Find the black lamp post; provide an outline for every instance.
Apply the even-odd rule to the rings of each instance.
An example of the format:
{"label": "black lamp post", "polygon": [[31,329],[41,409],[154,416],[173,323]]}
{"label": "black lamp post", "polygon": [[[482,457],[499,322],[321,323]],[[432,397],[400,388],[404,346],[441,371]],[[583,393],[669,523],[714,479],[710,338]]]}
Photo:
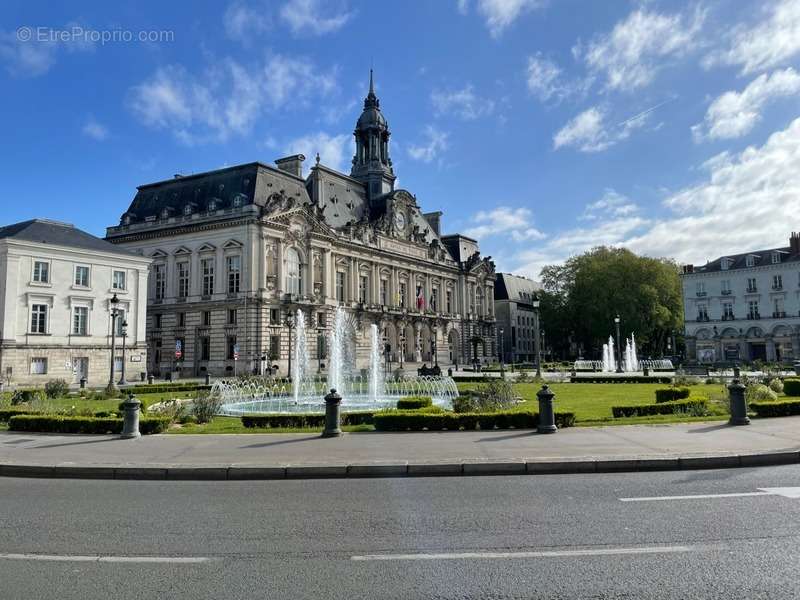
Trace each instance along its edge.
{"label": "black lamp post", "polygon": [[617,373],[622,373],[621,347],[620,342],[620,317],[618,313],[614,319],[616,330],[616,363],[617,361],[616,370]]}
{"label": "black lamp post", "polygon": [[437,351],[435,332],[432,337],[431,340],[431,350],[433,357],[434,362],[434,366],[438,366],[438,362]]}
{"label": "black lamp post", "polygon": [[391,344],[387,342],[384,345],[384,352],[386,364],[385,365],[385,371],[387,374],[391,372]]}
{"label": "black lamp post", "polygon": [[501,373],[504,369],[504,355],[505,351],[504,344],[504,327],[499,327],[500,349],[499,355],[500,361],[500,365]]}
{"label": "black lamp post", "polygon": [[121,324],[122,350],[122,361],[121,376],[118,385],[122,386],[127,384],[125,371],[126,369],[126,348],[127,328],[128,324],[126,320],[123,320]]}
{"label": "black lamp post", "polygon": [[536,375],[537,379],[540,379],[542,375],[541,368],[541,346],[540,323],[540,313],[539,315],[540,301],[538,295],[534,295],[532,302],[534,313],[535,336],[534,336],[536,360]]}
{"label": "black lamp post", "polygon": [[119,309],[117,308],[119,303],[116,293],[115,292],[109,302],[111,307],[110,311],[111,315],[111,340],[110,363],[110,370],[108,386],[107,386],[110,391],[115,389],[114,375],[115,369],[115,364],[116,320],[119,314]]}
{"label": "black lamp post", "polygon": [[289,339],[288,362],[288,371],[287,375],[290,380],[292,379],[292,331],[294,327],[295,323],[295,318],[293,314],[289,313],[286,318],[286,323],[289,330]]}

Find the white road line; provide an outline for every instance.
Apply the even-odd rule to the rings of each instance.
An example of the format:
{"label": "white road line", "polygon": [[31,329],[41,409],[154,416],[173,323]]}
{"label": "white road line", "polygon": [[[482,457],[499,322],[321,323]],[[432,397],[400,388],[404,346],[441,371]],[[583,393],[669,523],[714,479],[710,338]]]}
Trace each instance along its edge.
{"label": "white road line", "polygon": [[605,548],[574,550],[534,551],[504,552],[472,552],[450,553],[412,554],[391,554],[361,555],[351,556],[351,561],[389,561],[398,560],[402,561],[421,560],[488,559],[509,559],[594,556],[650,554],[666,554],[692,552],[695,548],[688,546],[659,546],[655,547]]}
{"label": "white road line", "polygon": [[717,498],[742,497],[759,496],[774,495],[772,492],[760,491],[758,492],[728,493],[720,494],[705,494],[693,495],[671,496],[647,497],[642,497],[620,498],[619,500],[623,502],[634,502],[657,501],[680,500],[706,499]]}
{"label": "white road line", "polygon": [[63,562],[92,562],[115,563],[142,563],[193,564],[209,562],[216,559],[205,557],[179,557],[157,556],[113,556],[91,555],[55,555],[24,553],[0,553],[0,560],[21,560],[40,561]]}

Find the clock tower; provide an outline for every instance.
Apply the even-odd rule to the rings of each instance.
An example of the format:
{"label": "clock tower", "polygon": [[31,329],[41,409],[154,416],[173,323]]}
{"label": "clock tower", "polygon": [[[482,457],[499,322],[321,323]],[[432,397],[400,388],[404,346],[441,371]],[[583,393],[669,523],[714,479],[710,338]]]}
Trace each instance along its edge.
{"label": "clock tower", "polygon": [[369,91],[364,101],[364,108],[357,122],[354,134],[356,145],[356,151],[352,161],[351,177],[365,184],[368,198],[372,199],[394,190],[395,177],[389,152],[389,141],[390,133],[387,122],[380,109],[379,100],[374,93],[373,74],[370,69]]}

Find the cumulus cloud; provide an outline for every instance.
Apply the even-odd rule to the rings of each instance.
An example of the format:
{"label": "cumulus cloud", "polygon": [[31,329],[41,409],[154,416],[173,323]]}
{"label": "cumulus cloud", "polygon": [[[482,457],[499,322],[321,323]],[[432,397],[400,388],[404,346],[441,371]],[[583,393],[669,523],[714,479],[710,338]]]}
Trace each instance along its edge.
{"label": "cumulus cloud", "polygon": [[308,33],[314,35],[320,35],[332,32],[341,28],[352,18],[354,13],[346,9],[341,2],[337,7],[333,2],[324,3],[319,0],[289,0],[281,9],[280,16],[289,26],[293,33]]}
{"label": "cumulus cloud", "polygon": [[449,146],[448,138],[449,134],[436,128],[431,125],[427,125],[423,133],[424,141],[417,145],[408,145],[408,154],[412,159],[421,161],[426,163],[430,163],[437,159],[441,159],[441,155]]}
{"label": "cumulus cloud", "polygon": [[223,16],[223,23],[227,36],[238,41],[246,42],[252,38],[271,29],[271,19],[268,6],[264,4],[253,5],[243,1],[237,1],[229,5]]}
{"label": "cumulus cloud", "polygon": [[[501,36],[505,29],[511,25],[518,17],[527,12],[543,6],[542,0],[476,0],[477,13],[483,17],[492,36],[496,38]],[[469,13],[470,0],[458,0],[457,6],[460,13],[465,14]]]}
{"label": "cumulus cloud", "polygon": [[[16,77],[28,77],[32,78],[46,74],[56,63],[59,54],[65,51],[69,53],[90,51],[94,49],[94,43],[81,37],[67,41],[59,41],[48,37],[46,33],[42,35],[37,32],[37,28],[23,27],[16,31],[0,31],[0,62],[4,63],[7,72]],[[85,28],[82,24],[71,22],[62,28],[69,31],[75,28]],[[30,39],[25,39],[26,34],[30,35]]]}
{"label": "cumulus cloud", "polygon": [[347,134],[331,135],[325,132],[318,132],[290,140],[285,147],[285,155],[302,154],[306,156],[305,168],[306,172],[315,161],[315,156],[319,152],[321,164],[339,171],[344,172],[347,164],[352,155],[352,136]]}
{"label": "cumulus cloud", "polygon": [[313,97],[325,97],[336,88],[335,71],[323,72],[307,59],[274,55],[262,63],[247,67],[230,58],[214,64],[202,75],[196,75],[179,65],[160,67],[153,75],[130,90],[127,104],[135,116],[148,126],[169,130],[181,141],[188,144],[227,140],[231,135],[248,133],[256,119],[266,113],[294,106]]}
{"label": "cumulus cloud", "polygon": [[730,44],[727,49],[714,51],[704,59],[704,66],[709,67],[719,64],[734,65],[740,67],[742,74],[749,74],[781,65],[800,52],[800,0],[780,0],[772,4],[765,6],[763,10],[764,18],[752,27],[736,26],[729,33]]}
{"label": "cumulus cloud", "polygon": [[697,11],[691,15],[677,14],[663,14],[638,8],[623,21],[618,22],[610,33],[597,36],[584,48],[579,44],[573,48],[573,54],[578,58],[582,57],[589,70],[593,73],[604,76],[606,88],[612,90],[629,91],[646,86],[652,81],[665,60],[684,55],[696,47],[704,18],[703,11]]}
{"label": "cumulus cloud", "polygon": [[494,112],[495,104],[493,100],[476,95],[472,85],[468,84],[463,89],[450,91],[436,90],[431,93],[431,101],[434,106],[434,110],[437,115],[446,114],[455,115],[464,120],[473,120],[490,115]]}
{"label": "cumulus cloud", "polygon": [[567,78],[560,67],[556,63],[539,52],[529,57],[525,74],[528,89],[531,94],[543,102],[553,100],[557,102],[575,94],[584,95],[593,81],[592,76],[581,80]]}
{"label": "cumulus cloud", "polygon": [[703,123],[693,126],[692,130],[695,140],[699,142],[705,139],[727,139],[740,137],[748,133],[761,119],[761,114],[766,104],[781,97],[796,95],[800,90],[800,75],[791,67],[784,70],[774,72],[770,75],[762,74],[754,80],[741,92],[727,91],[715,99],[708,109]]}
{"label": "cumulus cloud", "polygon": [[98,122],[94,117],[89,117],[82,128],[82,133],[88,137],[97,141],[103,141],[108,138],[109,134],[107,127]]}
{"label": "cumulus cloud", "polygon": [[475,225],[465,230],[464,234],[479,240],[498,235],[511,236],[512,240],[519,242],[527,240],[539,240],[545,238],[545,234],[533,227],[532,222],[532,212],[526,208],[513,208],[505,206],[500,206],[490,211],[480,211],[474,215],[472,220]]}
{"label": "cumulus cloud", "polygon": [[611,188],[607,188],[600,199],[587,205],[584,211],[580,218],[581,220],[596,221],[602,219],[621,217],[627,217],[636,213],[639,209],[637,205],[624,195]]}
{"label": "cumulus cloud", "polygon": [[645,126],[651,113],[672,100],[667,100],[643,111],[617,124],[607,123],[607,115],[605,110],[599,107],[592,107],[576,116],[554,135],[553,139],[554,149],[565,147],[574,147],[583,152],[597,152],[602,151],[619,142],[630,137],[632,132]]}

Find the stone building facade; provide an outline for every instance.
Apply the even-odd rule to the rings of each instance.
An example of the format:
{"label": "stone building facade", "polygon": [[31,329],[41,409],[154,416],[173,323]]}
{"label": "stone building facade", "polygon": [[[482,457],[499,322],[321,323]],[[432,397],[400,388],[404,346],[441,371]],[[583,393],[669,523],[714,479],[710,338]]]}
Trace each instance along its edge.
{"label": "stone building facade", "polygon": [[788,246],[721,257],[702,266],[684,265],[682,274],[687,360],[705,363],[761,360],[769,362],[784,362],[800,359],[800,235],[792,232]]}
{"label": "stone building facade", "polygon": [[370,346],[369,325],[377,324],[392,368],[410,363],[446,365],[490,360],[496,354],[493,303],[495,271],[493,261],[480,255],[476,240],[460,235],[441,235],[441,212],[423,213],[414,194],[394,187],[395,177],[389,151],[389,128],[371,84],[355,129],[355,154],[350,174],[338,172],[316,161],[307,177],[303,176],[304,155],[276,159],[276,166],[256,162],[141,186],[118,226],[107,228],[108,241],[152,259],[147,330],[152,372],[179,369],[184,375],[221,375],[261,371],[265,365],[278,365],[281,373],[287,373],[294,325],[288,321],[300,310],[306,326],[310,356],[316,368],[323,369],[327,358],[327,338],[336,308],[342,306],[356,323],[356,366],[366,366]]}
{"label": "stone building facade", "polygon": [[116,320],[116,381],[122,373],[121,324],[127,322],[125,366],[127,378],[137,380],[147,366],[145,321],[147,282],[150,259],[132,253],[64,223],[37,219],[0,228],[0,372],[5,384],[42,386],[50,379],[64,379],[71,384],[85,377],[91,386],[103,386],[109,382],[111,362],[111,297],[117,295],[119,316]]}
{"label": "stone building facade", "polygon": [[532,304],[541,286],[533,280],[507,273],[498,273],[496,278],[494,300],[498,331],[502,328],[503,334],[499,336],[504,362],[536,362],[538,321],[539,314]]}

